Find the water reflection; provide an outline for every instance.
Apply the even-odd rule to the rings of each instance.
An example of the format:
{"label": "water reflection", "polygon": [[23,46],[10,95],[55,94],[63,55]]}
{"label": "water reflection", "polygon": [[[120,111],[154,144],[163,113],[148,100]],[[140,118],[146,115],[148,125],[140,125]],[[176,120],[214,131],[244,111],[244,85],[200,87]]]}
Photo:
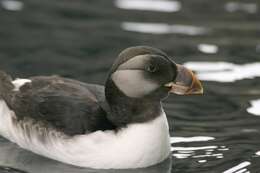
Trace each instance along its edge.
{"label": "water reflection", "polygon": [[[178,147],[174,146],[171,148],[173,156],[178,159],[185,159],[190,158],[197,159],[198,164],[199,163],[203,163],[207,162],[207,158],[213,158],[220,159],[224,157],[222,152],[220,151],[226,151],[230,149],[225,146],[217,146],[214,145],[210,146],[198,146]],[[175,137],[171,138],[171,143],[175,145],[177,143],[197,142],[199,142],[199,144],[202,144],[202,142],[210,141],[215,139],[214,137],[202,136],[198,136],[196,137]]]}
{"label": "water reflection", "polygon": [[196,136],[194,137],[171,137],[171,143],[175,143],[190,142],[197,142],[208,141],[216,139],[214,137],[202,136]]}
{"label": "water reflection", "polygon": [[169,12],[176,12],[180,10],[181,8],[181,3],[177,1],[159,0],[116,0],[115,3],[115,5],[119,8],[123,9],[136,10],[143,10],[152,11]]}
{"label": "water reflection", "polygon": [[[215,146],[201,146],[199,147],[172,147],[173,155],[175,157],[180,159],[192,157],[193,158],[201,158],[209,156],[213,156],[213,157],[217,155],[210,153],[209,152],[211,152],[207,150],[211,150],[213,151],[219,147]],[[207,152],[209,153],[205,155],[196,154],[195,151],[199,151],[200,154],[201,152],[201,150],[205,152]]]}
{"label": "water reflection", "polygon": [[209,54],[214,54],[218,52],[218,46],[210,44],[199,44],[198,47],[199,50],[204,53]]}
{"label": "water reflection", "polygon": [[198,163],[203,163],[207,162],[207,160],[199,160]]}
{"label": "water reflection", "polygon": [[9,167],[1,167],[0,165],[0,172],[3,173],[27,173],[24,171],[20,170]]}
{"label": "water reflection", "polygon": [[258,9],[257,4],[253,3],[249,3],[235,2],[229,2],[225,4],[225,8],[228,12],[232,12],[241,11],[249,13],[256,13]]}
{"label": "water reflection", "polygon": [[3,8],[7,10],[13,11],[17,11],[22,10],[24,5],[23,2],[15,0],[1,0],[0,3]]}
{"label": "water reflection", "polygon": [[250,164],[251,166],[251,163],[247,161],[241,163],[240,164],[229,169],[223,172],[224,173],[249,173],[245,167],[249,166]]}
{"label": "water reflection", "polygon": [[254,100],[250,101],[251,106],[248,108],[247,107],[247,112],[252,114],[255,115],[260,116],[260,99],[256,99],[258,100]]}
{"label": "water reflection", "polygon": [[259,53],[260,51],[260,44],[257,44],[256,47],[256,52]]}
{"label": "water reflection", "polygon": [[202,27],[193,26],[187,25],[171,25],[163,23],[150,23],[132,22],[123,22],[121,25],[121,26],[123,30],[136,32],[154,34],[170,34],[170,33],[174,34],[193,35],[201,35],[205,34],[209,32],[209,29]]}
{"label": "water reflection", "polygon": [[208,81],[227,82],[234,82],[238,80],[247,79],[252,79],[256,77],[260,77],[260,64],[259,62],[244,64],[240,65],[226,62],[189,62],[185,63],[185,67],[186,66],[197,72],[197,76],[202,80]]}
{"label": "water reflection", "polygon": [[[165,173],[171,173],[172,162],[171,157],[160,164],[151,167],[139,169],[121,170],[101,170],[81,168],[76,167],[68,165],[37,155],[26,150],[21,149],[16,145],[0,137],[0,170],[10,169],[14,168],[28,172],[35,173],[46,173],[46,169],[51,170],[52,173],[156,173],[160,172]],[[16,173],[15,170],[11,170],[12,173]],[[17,170],[17,173],[22,173],[22,172]]]}

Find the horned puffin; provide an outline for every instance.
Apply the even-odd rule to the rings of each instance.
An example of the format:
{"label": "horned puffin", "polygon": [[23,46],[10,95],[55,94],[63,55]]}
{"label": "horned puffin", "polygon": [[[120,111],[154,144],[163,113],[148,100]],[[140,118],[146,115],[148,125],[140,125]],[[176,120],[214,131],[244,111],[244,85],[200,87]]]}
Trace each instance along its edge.
{"label": "horned puffin", "polygon": [[4,72],[0,72],[0,135],[17,144],[21,147],[35,153],[58,161],[77,166],[101,169],[125,169],[147,167],[163,161],[170,155],[170,146],[168,125],[165,113],[160,102],[167,97],[170,92],[181,95],[202,94],[203,90],[201,83],[192,72],[183,66],[175,63],[167,54],[158,49],[146,46],[137,46],[124,49],[115,61],[110,70],[104,86],[86,83],[71,79],[55,76],[38,76],[27,79],[13,79]]}

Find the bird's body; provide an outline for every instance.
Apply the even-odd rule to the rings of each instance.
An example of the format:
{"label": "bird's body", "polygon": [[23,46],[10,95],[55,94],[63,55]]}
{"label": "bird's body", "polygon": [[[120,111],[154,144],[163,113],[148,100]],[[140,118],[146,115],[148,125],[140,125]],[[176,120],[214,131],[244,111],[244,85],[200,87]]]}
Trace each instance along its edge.
{"label": "bird's body", "polygon": [[[11,77],[3,72],[0,73],[0,134],[18,145],[35,153],[69,164],[83,167],[100,168],[104,169],[113,168],[135,168],[151,166],[162,161],[168,157],[170,153],[170,147],[168,125],[165,113],[161,105],[161,100],[167,96],[170,91],[181,93],[195,93],[202,87],[197,85],[198,81],[194,81],[193,75],[185,69],[178,67],[162,52],[153,48],[141,46],[127,49],[121,53],[111,69],[105,86],[89,84],[78,81],[57,76],[45,76],[33,77],[29,79],[20,79],[12,80]],[[182,70],[178,75],[176,71],[177,67]],[[177,80],[177,84],[171,85],[172,80]],[[178,81],[183,82],[181,86]],[[183,87],[187,85],[191,87]]]}
{"label": "bird's body", "polygon": [[[21,147],[50,158],[70,164],[83,167],[102,168],[127,168],[149,166],[162,161],[169,155],[170,151],[168,126],[165,114],[162,110],[161,114],[156,119],[151,121],[148,123],[132,124],[117,131],[111,130],[98,130],[91,133],[73,135],[68,135],[63,132],[52,127],[50,123],[39,123],[39,120],[27,117],[19,120],[15,112],[12,111],[7,105],[4,100],[0,100],[0,134],[13,142],[18,144]],[[153,152],[153,156],[149,154]]]}

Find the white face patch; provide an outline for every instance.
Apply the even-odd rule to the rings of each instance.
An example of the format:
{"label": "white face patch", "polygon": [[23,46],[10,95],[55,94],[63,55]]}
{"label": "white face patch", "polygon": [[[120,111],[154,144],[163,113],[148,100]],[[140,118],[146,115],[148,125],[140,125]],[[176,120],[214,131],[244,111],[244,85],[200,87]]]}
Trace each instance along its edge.
{"label": "white face patch", "polygon": [[143,70],[147,64],[149,64],[150,58],[151,60],[151,55],[138,55],[125,62],[118,67],[117,71],[113,73],[111,77],[114,82],[116,85],[126,96],[134,98],[139,98],[144,96],[152,92],[158,88],[159,84],[154,81],[150,80],[147,78],[145,78],[145,71]]}
{"label": "white face patch", "polygon": [[145,73],[141,70],[121,70],[114,72],[112,75],[112,79],[116,85],[126,96],[135,98],[139,98],[144,96],[150,93],[158,88],[159,86],[158,84],[150,80],[146,79],[143,73]]}

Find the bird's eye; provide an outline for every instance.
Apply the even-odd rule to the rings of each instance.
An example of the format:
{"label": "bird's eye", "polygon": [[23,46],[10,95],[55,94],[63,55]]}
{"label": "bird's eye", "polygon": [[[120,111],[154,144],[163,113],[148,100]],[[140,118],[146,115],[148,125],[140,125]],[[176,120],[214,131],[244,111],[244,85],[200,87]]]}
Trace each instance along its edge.
{"label": "bird's eye", "polygon": [[149,72],[153,72],[157,71],[157,67],[155,65],[149,64],[151,65],[147,66],[147,71]]}

